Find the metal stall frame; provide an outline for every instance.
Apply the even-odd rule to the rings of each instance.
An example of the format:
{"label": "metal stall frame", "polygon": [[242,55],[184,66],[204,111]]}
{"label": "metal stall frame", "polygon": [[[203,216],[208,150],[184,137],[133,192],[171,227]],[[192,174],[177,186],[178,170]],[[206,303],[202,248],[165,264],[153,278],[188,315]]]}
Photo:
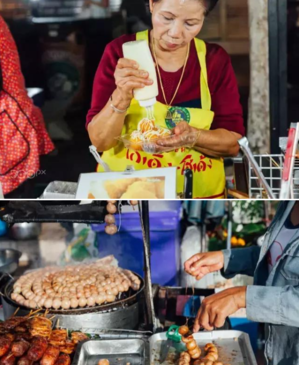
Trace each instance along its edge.
{"label": "metal stall frame", "polygon": [[279,137],[287,136],[287,131],[289,127],[288,119],[287,86],[287,0],[268,0],[268,14],[269,36],[269,67],[270,97],[270,145],[272,154],[280,154],[279,143]]}

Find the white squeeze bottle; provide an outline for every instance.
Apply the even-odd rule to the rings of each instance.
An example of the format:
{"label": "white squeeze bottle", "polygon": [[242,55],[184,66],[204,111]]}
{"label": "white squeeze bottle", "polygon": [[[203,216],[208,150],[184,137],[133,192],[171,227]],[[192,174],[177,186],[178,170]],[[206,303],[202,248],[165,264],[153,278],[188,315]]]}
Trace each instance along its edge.
{"label": "white squeeze bottle", "polygon": [[156,102],[156,98],[159,93],[157,77],[155,66],[147,40],[141,40],[137,41],[128,42],[123,44],[123,52],[124,58],[128,59],[133,60],[138,63],[140,71],[141,70],[149,72],[149,78],[154,81],[152,85],[148,85],[143,88],[134,90],[134,98],[139,102],[140,106],[145,107],[148,112],[153,112],[153,107]]}

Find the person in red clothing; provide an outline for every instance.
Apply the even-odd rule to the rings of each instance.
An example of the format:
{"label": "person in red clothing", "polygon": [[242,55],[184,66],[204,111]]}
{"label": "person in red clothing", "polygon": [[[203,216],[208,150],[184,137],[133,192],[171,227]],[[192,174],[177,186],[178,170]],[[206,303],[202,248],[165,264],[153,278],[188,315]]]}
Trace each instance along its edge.
{"label": "person in red clothing", "polygon": [[[134,165],[135,169],[177,166],[177,194],[183,193],[183,174],[185,169],[191,169],[194,173],[193,198],[224,198],[225,180],[224,167],[222,158],[237,155],[239,151],[238,141],[245,133],[237,83],[228,54],[220,46],[200,41],[197,37],[201,30],[206,16],[215,6],[218,0],[150,0],[153,28],[147,34],[125,35],[108,44],[98,68],[94,81],[92,104],[87,116],[86,125],[91,141],[103,155],[103,159],[115,170],[122,171],[126,165]],[[173,134],[172,138],[156,140],[157,152],[154,158],[145,152],[127,150],[118,144],[119,137],[127,130],[132,130],[139,122],[133,115],[143,115],[144,111],[138,110],[133,95],[134,88],[141,88],[152,83],[148,74],[139,69],[132,60],[123,59],[122,44],[136,40],[146,39],[150,46],[156,65],[159,82],[159,91],[158,102],[155,106],[155,116],[161,126],[170,128]],[[169,115],[176,115],[168,124]],[[171,153],[162,152],[173,148]]]}
{"label": "person in red clothing", "polygon": [[[22,197],[27,198],[32,196],[21,196],[27,190],[22,188],[39,169],[40,165],[39,160],[40,155],[47,154],[52,151],[54,147],[47,133],[41,112],[33,103],[27,94],[18,56],[17,48],[8,27],[0,15],[0,181],[5,197],[17,198]],[[33,192],[27,192],[28,195]]]}

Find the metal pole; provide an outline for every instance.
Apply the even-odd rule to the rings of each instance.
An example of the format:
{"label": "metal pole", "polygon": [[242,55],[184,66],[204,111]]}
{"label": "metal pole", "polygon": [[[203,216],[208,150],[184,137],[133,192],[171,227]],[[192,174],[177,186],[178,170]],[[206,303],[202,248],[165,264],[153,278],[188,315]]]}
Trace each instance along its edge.
{"label": "metal pole", "polygon": [[149,329],[155,333],[156,327],[155,315],[152,288],[151,272],[150,255],[150,236],[149,213],[149,202],[147,201],[138,202],[140,219],[141,223],[143,238],[144,260],[144,269],[145,291],[145,297],[147,314]]}
{"label": "metal pole", "polygon": [[232,203],[230,200],[228,203],[228,209],[227,218],[228,222],[227,237],[227,243],[226,247],[227,249],[231,249],[231,245],[232,231],[232,216],[233,210]]}
{"label": "metal pole", "polygon": [[271,131],[270,135],[271,141],[271,153],[277,154],[280,152],[278,143],[279,137],[287,136],[287,131],[289,126],[287,112],[287,0],[268,0],[268,12],[269,34],[269,69],[270,73],[269,77],[270,85],[270,117]]}

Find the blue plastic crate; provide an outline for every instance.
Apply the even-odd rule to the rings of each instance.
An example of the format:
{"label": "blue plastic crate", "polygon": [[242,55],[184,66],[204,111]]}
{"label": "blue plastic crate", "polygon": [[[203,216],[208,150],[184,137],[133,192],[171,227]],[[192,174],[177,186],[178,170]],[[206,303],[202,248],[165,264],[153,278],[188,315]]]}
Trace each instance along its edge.
{"label": "blue plastic crate", "polygon": [[[151,253],[151,263],[152,281],[157,284],[174,286],[179,284],[180,254],[180,209],[176,210],[159,212],[150,212],[150,231]],[[92,225],[92,229],[97,232],[97,239],[100,257],[104,257],[107,255],[113,254],[119,262],[119,266],[130,269],[143,277],[143,269],[144,265],[143,258],[143,247],[141,226],[138,212],[124,213],[121,216],[121,227],[119,232],[115,235],[109,237],[104,231],[105,225]],[[120,216],[116,215],[116,221],[118,226]]]}

